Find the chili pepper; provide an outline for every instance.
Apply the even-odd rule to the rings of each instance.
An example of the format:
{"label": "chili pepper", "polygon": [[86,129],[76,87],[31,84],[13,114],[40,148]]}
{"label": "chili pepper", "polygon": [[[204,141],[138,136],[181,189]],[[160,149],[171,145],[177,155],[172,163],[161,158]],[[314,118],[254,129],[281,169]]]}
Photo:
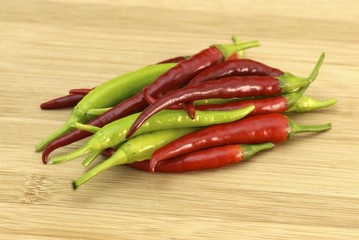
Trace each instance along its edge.
{"label": "chili pepper", "polygon": [[86,95],[95,88],[81,88],[79,89],[71,89],[69,92],[69,94],[75,94]]}
{"label": "chili pepper", "polygon": [[[322,101],[314,99],[308,96],[302,95],[305,89],[301,89],[296,92],[286,94],[278,96],[267,98],[239,100],[235,101],[227,102],[219,101],[219,103],[196,105],[196,110],[207,111],[226,111],[238,109],[248,106],[252,105],[256,108],[247,116],[251,116],[270,113],[295,112],[306,112],[322,108],[325,108],[333,105],[337,102],[335,98],[328,99]],[[95,109],[94,111],[90,110],[89,113],[96,115],[103,113],[107,109]],[[182,108],[178,105],[174,105],[166,109],[178,110]]]}
{"label": "chili pepper", "polygon": [[236,45],[233,44],[229,45],[214,45],[199,52],[190,57],[190,58],[179,63],[168,71],[163,74],[154,82],[148,86],[148,94],[156,98],[162,96],[173,89],[177,89],[182,87],[189,82],[192,78],[205,69],[214,65],[221,61],[223,61],[229,56],[238,51],[258,46],[260,44],[256,41],[250,41],[252,42],[247,42]]}
{"label": "chili pepper", "polygon": [[126,137],[129,137],[148,119],[154,114],[174,104],[202,99],[215,98],[251,97],[252,96],[271,96],[294,91],[309,84],[308,80],[303,78],[295,77],[291,75],[285,75],[280,77],[260,76],[253,76],[231,77],[216,80],[208,81],[198,85],[185,87],[170,93],[159,99],[144,110],[131,127]]}
{"label": "chili pepper", "polygon": [[116,150],[112,156],[90,170],[73,182],[73,188],[75,189],[95,176],[100,173],[114,166],[119,165],[131,163],[137,161],[141,161],[150,158],[152,154],[155,150],[176,139],[184,135],[192,132],[198,129],[194,128],[184,128],[182,129],[173,129],[156,131],[140,135],[128,140],[124,143]]}
{"label": "chili pepper", "polygon": [[147,66],[136,71],[125,74],[108,81],[102,84],[91,91],[76,105],[69,119],[64,125],[37,144],[35,149],[38,151],[42,150],[46,145],[55,139],[71,130],[71,124],[75,122],[83,122],[87,120],[86,114],[89,109],[114,106],[117,103],[135,94],[159,76],[175,65],[176,64],[162,64],[160,65]]}
{"label": "chili pepper", "polygon": [[263,114],[271,113],[294,112],[306,112],[322,108],[325,108],[333,105],[337,102],[335,98],[328,99],[323,101],[317,100],[305,95],[301,95],[301,91],[296,92],[270,98],[246,100],[221,104],[216,104],[200,105],[196,106],[197,110],[205,111],[209,110],[213,111],[230,110],[238,109],[252,104],[256,108],[247,116],[253,116]]}
{"label": "chili pepper", "polygon": [[[118,104],[110,110],[88,122],[87,124],[99,127],[102,127],[111,122],[115,121],[116,119],[120,119],[134,113],[142,111],[145,107],[143,98],[143,94],[136,94],[136,95]],[[54,140],[48,144],[42,153],[42,159],[44,164],[46,164],[48,160],[48,156],[49,156],[51,152],[60,147],[65,146],[72,143],[85,138],[93,134],[90,132],[78,129],[76,129]]]}
{"label": "chili pepper", "polygon": [[153,172],[157,163],[164,160],[169,159],[185,154],[207,148],[232,144],[254,144],[268,142],[277,143],[286,141],[294,134],[305,132],[317,132],[327,130],[331,128],[331,123],[326,124],[309,126],[303,126],[296,123],[288,117],[278,113],[271,113],[273,114],[257,115],[259,116],[248,117],[238,121],[208,127],[193,133],[188,134],[155,151],[151,158],[150,165],[151,172]]}
{"label": "chili pepper", "polygon": [[[260,144],[247,145],[245,144],[235,145],[227,145],[218,147],[210,148],[187,154],[171,159],[165,161],[161,161],[156,167],[156,172],[184,172],[218,168],[222,167],[242,161],[248,159],[260,151],[269,149],[274,147],[274,144],[270,143],[264,143]],[[149,160],[146,160],[129,163],[128,165],[139,170],[146,171],[150,170]]]}
{"label": "chili pepper", "polygon": [[[233,76],[254,75],[279,77],[285,75],[293,75],[280,70],[266,65],[262,63],[247,59],[237,59],[239,60],[228,61],[220,63],[204,71],[199,74],[189,82],[188,86],[197,85],[203,82],[210,80]],[[322,53],[319,58],[315,66],[312,71],[311,76],[314,81],[318,73],[320,67],[326,54]],[[181,103],[183,107],[189,115],[192,119],[195,115],[195,108],[192,102]]]}
{"label": "chili pepper", "polygon": [[[101,153],[104,149],[118,145],[126,140],[125,136],[130,126],[140,113],[137,113],[110,123],[102,128],[99,128],[94,126],[77,123],[74,124],[74,127],[95,133],[82,147],[70,153],[50,159],[50,163],[55,164],[65,162],[86,154],[90,153],[88,160],[84,160],[88,162],[92,160]],[[234,121],[242,118],[249,114],[254,109],[253,105],[239,110],[229,111],[209,111],[202,112],[193,120],[188,117],[183,111],[163,111],[152,118],[143,125],[136,134],[137,135],[152,131],[179,128],[198,127]]]}
{"label": "chili pepper", "polygon": [[[189,83],[187,86],[194,86],[207,81],[235,76],[270,76],[277,77],[285,74],[282,70],[277,69],[256,61],[248,59],[237,59],[219,63],[209,68],[195,76]],[[182,104],[182,106],[192,119],[195,115],[195,108],[192,102],[186,102]]]}
{"label": "chili pepper", "polygon": [[[239,44],[241,45],[216,45],[206,49],[188,59],[181,62],[173,68],[161,75],[158,79],[148,86],[148,92],[151,96],[158,97],[169,91],[185,85],[193,76],[199,72],[225,58],[235,52],[249,48],[258,46],[260,44],[256,41]],[[92,120],[88,124],[101,127],[115,120],[134,113],[139,112],[146,108],[148,105],[143,95],[143,90],[134,96],[118,104],[113,108],[102,115]],[[51,152],[60,147],[82,139],[91,135],[92,134],[84,131],[76,130],[54,140],[48,144],[43,152],[42,157],[43,162],[46,163],[48,157]],[[92,107],[93,109],[97,107]]]}
{"label": "chili pepper", "polygon": [[[237,76],[219,79],[218,81],[213,80],[192,86],[188,86],[168,94],[152,104],[146,109],[143,112],[131,127],[127,135],[127,137],[131,136],[141,124],[153,114],[172,105],[180,103],[202,99],[215,98],[249,97],[258,96],[264,96],[277,95],[288,92],[294,91],[300,87],[304,87],[303,93],[312,81],[314,81],[318,74],[325,57],[325,53],[322,53],[319,58],[307,79],[301,78],[289,73],[284,73],[283,75],[275,77],[267,76]],[[148,98],[151,96],[146,93],[146,87],[144,90],[144,96]],[[191,118],[195,117],[189,114]]]}
{"label": "chili pepper", "polygon": [[54,99],[43,103],[40,105],[41,109],[56,109],[61,108],[72,107],[78,103],[84,96],[79,94],[72,94],[70,95],[69,95],[57,98]]}
{"label": "chili pepper", "polygon": [[[73,95],[83,95],[81,96],[87,95],[90,91],[94,89],[95,88],[80,88],[78,89],[72,89],[69,91],[69,95],[64,96],[60,98],[54,99],[47,102],[41,104],[40,107],[43,109],[56,109],[75,106],[83,97],[77,96],[76,97]],[[173,63],[177,63],[184,60],[189,58],[189,56],[178,56],[180,57],[176,57],[168,59],[158,63],[157,64]]]}
{"label": "chili pepper", "polygon": [[177,56],[179,57],[175,57],[168,59],[167,59],[156,64],[172,63],[177,63],[187,59],[191,57],[189,56]]}
{"label": "chili pepper", "polygon": [[[196,109],[204,111],[209,110],[229,110],[238,109],[245,106],[254,105],[256,109],[248,115],[254,115],[275,112],[283,112],[287,110],[293,112],[305,112],[320,108],[331,106],[336,103],[336,99],[331,99],[323,101],[319,101],[303,95],[303,94],[309,85],[308,85],[296,92],[283,95],[271,98],[253,99],[254,98],[246,99],[235,98],[231,99],[208,99],[195,101],[196,105]],[[307,79],[311,83],[315,80],[318,74],[325,57],[325,53],[322,53]],[[92,109],[88,111],[88,114],[95,115],[101,115],[112,108],[104,108],[102,109]],[[145,93],[145,97],[148,103],[152,104],[157,100]],[[167,109],[177,110],[182,109],[182,106],[178,105],[172,105],[166,108]]]}

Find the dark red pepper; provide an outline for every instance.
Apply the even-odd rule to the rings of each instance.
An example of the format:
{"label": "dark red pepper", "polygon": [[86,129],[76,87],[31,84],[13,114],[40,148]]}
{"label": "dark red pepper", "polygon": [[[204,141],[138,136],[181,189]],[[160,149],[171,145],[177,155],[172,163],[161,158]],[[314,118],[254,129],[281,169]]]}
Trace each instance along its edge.
{"label": "dark red pepper", "polygon": [[75,106],[84,96],[85,95],[75,94],[72,94],[68,95],[61,97],[45,102],[40,105],[41,109],[55,109],[71,107]]}
{"label": "dark red pepper", "polygon": [[69,94],[76,94],[85,95],[89,93],[90,91],[94,89],[95,88],[81,88],[77,89],[71,89],[69,92]]}

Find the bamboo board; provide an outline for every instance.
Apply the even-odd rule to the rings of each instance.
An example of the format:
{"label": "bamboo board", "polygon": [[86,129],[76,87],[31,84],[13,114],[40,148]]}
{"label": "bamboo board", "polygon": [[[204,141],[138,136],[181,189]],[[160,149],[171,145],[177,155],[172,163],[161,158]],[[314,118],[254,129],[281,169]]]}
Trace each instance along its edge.
{"label": "bamboo board", "polygon": [[[359,8],[356,1],[261,1],[96,1],[90,0],[36,1],[2,0],[0,11],[0,146],[1,154],[0,171],[0,239],[318,239],[359,239],[359,203],[358,102]],[[292,115],[296,121],[303,124],[331,122],[333,127],[330,131],[320,134],[296,136],[290,142],[280,145],[272,151],[264,152],[247,162],[216,170],[181,174],[150,174],[123,167],[116,167],[102,174],[76,191],[71,190],[71,182],[85,171],[80,160],[57,166],[42,165],[40,154],[34,151],[34,145],[42,138],[61,125],[69,117],[70,110],[46,111],[39,110],[39,103],[63,95],[71,88],[93,87],[113,77],[173,56],[193,54],[213,43],[228,43],[232,34],[238,34],[245,40],[260,40],[262,47],[246,51],[246,56],[299,75],[307,76],[321,52],[326,52],[326,59],[317,79],[307,91],[308,95],[321,99],[336,97],[339,102],[334,107],[309,113]],[[61,149],[55,154],[61,154],[80,147],[83,141]]]}

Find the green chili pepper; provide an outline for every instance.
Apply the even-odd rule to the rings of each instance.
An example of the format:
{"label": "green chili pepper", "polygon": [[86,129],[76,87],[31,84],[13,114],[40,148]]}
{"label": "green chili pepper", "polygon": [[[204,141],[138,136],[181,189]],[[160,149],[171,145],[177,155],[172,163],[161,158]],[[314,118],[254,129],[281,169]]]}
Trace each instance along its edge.
{"label": "green chili pepper", "polygon": [[53,140],[70,131],[72,123],[78,122],[82,123],[89,120],[89,116],[87,114],[88,110],[96,108],[104,108],[111,107],[120,102],[134,95],[146,86],[151,83],[164,73],[177,64],[174,63],[169,63],[165,64],[162,64],[147,66],[136,71],[128,73],[110,80],[102,84],[91,91],[75,106],[69,118],[65,124],[35,146],[36,151],[42,151],[46,145]]}
{"label": "green chili pepper", "polygon": [[[159,112],[143,124],[136,133],[135,135],[139,135],[145,133],[160,130],[178,128],[184,128],[206,126],[230,122],[241,119],[250,113],[254,108],[254,106],[249,106],[242,109],[227,111],[198,111],[199,113],[195,119],[191,119],[184,111],[178,110],[167,110]],[[75,123],[74,126],[79,129],[89,131],[95,133],[81,148],[65,155],[53,158],[48,162],[51,164],[57,164],[72,160],[85,154],[90,153],[89,158],[92,160],[101,153],[101,151],[107,148],[115,146],[125,141],[125,137],[130,127],[137,118],[140,113],[134,114],[110,123],[101,128],[83,124]]]}
{"label": "green chili pepper", "polygon": [[162,130],[148,133],[140,135],[128,140],[120,146],[112,156],[90,170],[73,182],[73,188],[75,189],[95,176],[100,173],[114,166],[119,165],[132,163],[136,161],[141,161],[150,158],[153,152],[159,148],[175,140],[180,137],[192,132],[193,132],[199,128],[184,128],[182,129],[174,129]]}

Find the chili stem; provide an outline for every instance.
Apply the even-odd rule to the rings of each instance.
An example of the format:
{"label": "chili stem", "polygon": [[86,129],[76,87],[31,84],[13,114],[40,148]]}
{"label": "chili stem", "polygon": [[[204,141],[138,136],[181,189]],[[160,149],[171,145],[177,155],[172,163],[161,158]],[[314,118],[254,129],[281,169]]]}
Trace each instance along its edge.
{"label": "chili stem", "polygon": [[74,151],[64,155],[50,159],[49,164],[58,164],[67,162],[75,158],[79,157],[88,153],[92,152],[90,148],[85,144],[84,146]]}
{"label": "chili stem", "polygon": [[317,100],[312,98],[308,96],[303,95],[294,105],[287,110],[289,112],[306,112],[322,108],[325,108],[333,105],[337,103],[337,101],[335,98],[331,98],[326,100]]}
{"label": "chili stem", "polygon": [[76,189],[83,184],[95,176],[104,171],[110,168],[119,164],[119,162],[121,162],[126,163],[127,159],[127,158],[126,154],[123,151],[119,150],[121,151],[116,151],[116,153],[111,157],[116,158],[116,161],[108,161],[106,160],[100,164],[94,167],[81,176],[72,183],[73,189]]}
{"label": "chili stem", "polygon": [[288,118],[288,124],[290,128],[288,131],[288,134],[289,136],[293,134],[309,132],[318,132],[325,131],[331,129],[331,123],[322,124],[318,125],[301,125],[296,123],[292,120]]}
{"label": "chili stem", "polygon": [[104,108],[94,109],[90,109],[88,112],[89,115],[93,115],[98,116],[103,114],[108,111],[112,109],[112,107],[108,107],[110,108]]}
{"label": "chili stem", "polygon": [[215,47],[220,51],[225,59],[226,59],[234,53],[242,50],[260,46],[260,43],[257,41],[248,41],[250,42],[246,42],[238,44],[218,44],[212,45]]}
{"label": "chili stem", "polygon": [[94,126],[86,124],[81,124],[83,123],[75,122],[77,123],[73,123],[72,126],[73,127],[77,129],[87,131],[93,133],[99,132],[98,131],[102,128]]}
{"label": "chili stem", "polygon": [[261,144],[252,144],[254,145],[241,144],[240,146],[242,150],[243,158],[245,160],[250,158],[257,153],[263,150],[269,149],[274,147],[275,145],[272,143],[263,143]]}
{"label": "chili stem", "polygon": [[82,163],[83,166],[86,167],[92,163],[96,158],[97,156],[101,154],[101,151],[93,151],[93,152],[88,155],[88,156]]}

